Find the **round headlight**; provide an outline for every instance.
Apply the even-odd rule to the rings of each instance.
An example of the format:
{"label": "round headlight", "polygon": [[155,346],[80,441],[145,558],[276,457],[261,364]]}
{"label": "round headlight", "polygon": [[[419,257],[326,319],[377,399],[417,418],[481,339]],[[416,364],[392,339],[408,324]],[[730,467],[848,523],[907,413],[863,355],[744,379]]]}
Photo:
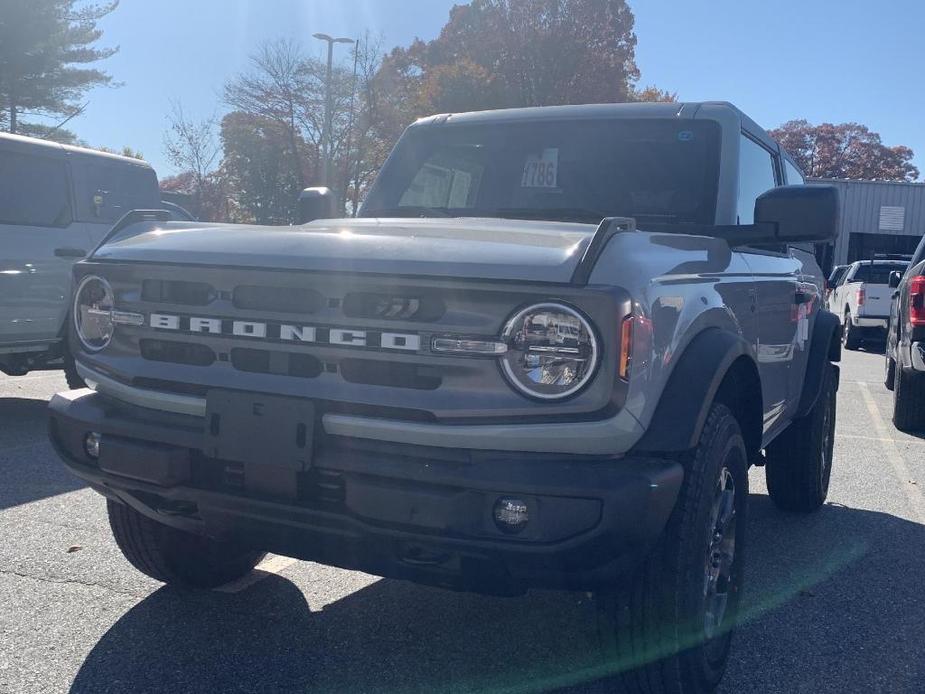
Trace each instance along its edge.
{"label": "round headlight", "polygon": [[597,339],[588,320],[574,309],[556,302],[531,306],[515,314],[506,325],[503,336],[509,349],[502,359],[503,370],[512,384],[524,394],[538,399],[551,400],[566,398],[576,393],[590,381],[597,366],[599,353]]}
{"label": "round headlight", "polygon": [[83,346],[88,350],[94,352],[104,349],[110,342],[113,332],[112,312],[114,303],[114,295],[111,287],[107,281],[99,277],[90,275],[84,278],[79,284],[75,295],[74,314],[74,323],[77,334]]}

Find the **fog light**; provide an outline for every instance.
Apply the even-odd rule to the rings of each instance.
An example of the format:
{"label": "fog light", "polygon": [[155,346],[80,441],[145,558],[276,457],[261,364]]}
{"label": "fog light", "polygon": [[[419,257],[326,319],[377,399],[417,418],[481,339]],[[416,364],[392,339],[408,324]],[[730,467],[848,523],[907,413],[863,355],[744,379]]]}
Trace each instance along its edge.
{"label": "fog light", "polygon": [[99,458],[100,450],[101,434],[94,432],[90,432],[85,436],[84,445],[85,451],[89,457],[95,460]]}
{"label": "fog light", "polygon": [[497,525],[503,532],[512,533],[520,532],[526,525],[529,519],[528,510],[526,502],[522,499],[502,497],[497,500],[494,506],[493,516]]}

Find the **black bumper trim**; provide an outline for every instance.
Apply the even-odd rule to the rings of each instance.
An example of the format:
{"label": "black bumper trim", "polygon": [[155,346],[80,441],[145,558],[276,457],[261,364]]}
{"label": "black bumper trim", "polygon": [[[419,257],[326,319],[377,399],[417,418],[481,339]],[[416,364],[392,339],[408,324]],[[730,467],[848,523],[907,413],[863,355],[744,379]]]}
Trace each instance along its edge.
{"label": "black bumper trim", "polygon": [[[409,456],[407,446],[398,455],[393,447],[352,449],[343,442],[321,439],[307,478],[316,473],[339,480],[344,495],[339,503],[300,494],[287,499],[203,485],[201,479],[176,477],[184,468],[176,456],[187,456],[191,466],[220,463],[203,457],[202,419],[128,408],[89,391],[54,396],[50,404],[50,436],[66,465],[99,492],[123,502],[165,525],[214,537],[233,537],[264,550],[350,569],[440,586],[491,593],[517,593],[529,587],[589,589],[609,584],[634,567],[657,540],[672,511],[684,475],[678,461],[655,458],[581,459],[480,452],[466,461],[429,458],[426,447]],[[496,499],[504,494],[526,498],[532,519],[520,535],[505,535],[495,527],[490,514]],[[83,451],[84,435],[93,430],[116,441],[126,467],[108,458],[105,471]],[[159,468],[170,471],[170,477],[157,478]],[[150,454],[150,469],[143,461]]]}

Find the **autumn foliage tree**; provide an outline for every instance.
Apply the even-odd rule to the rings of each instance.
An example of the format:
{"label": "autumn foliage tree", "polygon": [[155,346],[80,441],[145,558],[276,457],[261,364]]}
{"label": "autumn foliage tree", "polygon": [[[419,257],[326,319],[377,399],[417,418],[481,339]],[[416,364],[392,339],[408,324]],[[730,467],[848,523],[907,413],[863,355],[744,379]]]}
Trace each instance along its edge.
{"label": "autumn foliage tree", "polygon": [[625,0],[474,0],[470,4],[455,6],[438,38],[428,43],[418,40],[406,48],[396,48],[385,60],[380,78],[391,85],[397,98],[396,109],[406,115],[405,120],[435,112],[562,104],[633,101],[635,94],[634,85],[639,76],[635,61],[634,17]]}
{"label": "autumn foliage tree", "polygon": [[865,180],[914,181],[919,177],[919,171],[912,163],[913,151],[907,146],[888,146],[883,143],[880,135],[862,124],[854,123],[812,125],[807,120],[792,120],[769,132],[796,160],[807,176],[815,178],[832,178]]}
{"label": "autumn foliage tree", "polygon": [[300,176],[288,163],[305,154],[294,155],[291,149],[293,143],[289,130],[273,118],[236,111],[228,114],[222,119],[220,135],[225,156],[220,169],[223,182],[232,194],[229,216],[231,221],[273,225],[284,225],[297,221],[297,199],[303,184]]}
{"label": "autumn foliage tree", "polygon": [[[417,40],[384,56],[377,41],[366,35],[333,70],[332,167],[329,181],[345,214],[353,212],[405,127],[419,117],[436,113],[512,107],[599,102],[674,101],[677,95],[654,87],[638,89],[633,15],[625,0],[473,0],[470,4],[454,6],[440,35],[431,42]],[[234,220],[282,223],[293,221],[298,188],[320,184],[320,146],[324,112],[325,66],[295,40],[265,42],[254,52],[246,69],[233,77],[224,85],[223,100],[232,110],[222,122],[223,161],[209,180],[220,179],[232,202],[227,209]]]}

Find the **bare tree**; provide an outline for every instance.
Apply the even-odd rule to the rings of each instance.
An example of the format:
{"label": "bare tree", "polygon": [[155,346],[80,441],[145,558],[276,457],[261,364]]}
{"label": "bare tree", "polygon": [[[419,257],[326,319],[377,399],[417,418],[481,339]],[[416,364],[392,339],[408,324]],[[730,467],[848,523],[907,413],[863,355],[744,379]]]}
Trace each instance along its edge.
{"label": "bare tree", "polygon": [[[278,40],[265,43],[251,56],[249,69],[230,80],[224,87],[224,102],[236,111],[272,121],[285,129],[289,144],[287,156],[292,163],[291,169],[303,186],[312,183],[320,172],[320,151],[324,123],[326,64],[304,53],[300,44],[290,40]],[[347,172],[351,168],[347,163],[355,143],[351,136],[357,111],[352,106],[355,92],[352,55],[349,66],[341,64],[334,68],[332,78],[332,117],[330,139],[335,175],[333,186],[342,205],[347,197]]]}
{"label": "bare tree", "polygon": [[316,130],[314,119],[306,119],[303,113],[307,110],[323,112],[323,99],[317,86],[317,75],[307,68],[307,59],[303,54],[299,44],[291,40],[279,40],[264,43],[250,59],[251,71],[239,74],[224,86],[224,101],[231,107],[242,112],[267,118],[281,124],[287,129],[293,173],[304,185],[305,177],[299,142],[302,136],[299,128],[311,124],[310,133],[316,131],[320,140],[320,125]]}
{"label": "bare tree", "polygon": [[199,121],[195,121],[187,117],[180,101],[171,101],[171,111],[168,117],[169,125],[164,137],[165,152],[169,161],[182,172],[188,172],[193,188],[191,192],[198,208],[210,183],[210,174],[214,171],[221,149],[216,133],[217,121],[214,115]]}
{"label": "bare tree", "polygon": [[380,108],[382,84],[377,78],[383,59],[381,36],[374,39],[367,33],[363,40],[356,44],[353,57],[356,65],[356,113],[351,116],[352,133],[348,133],[348,140],[352,141],[352,147],[345,158],[344,185],[345,198],[350,197],[350,212],[355,216],[358,210],[360,198],[369,186],[387,156],[392,142],[387,138],[383,141],[382,130],[383,115]]}
{"label": "bare tree", "polygon": [[213,169],[221,149],[216,134],[217,121],[214,115],[197,122],[187,118],[179,101],[171,101],[171,112],[168,116],[169,126],[164,138],[165,150],[169,161],[180,170],[193,172],[197,186],[202,186],[208,175]]}

